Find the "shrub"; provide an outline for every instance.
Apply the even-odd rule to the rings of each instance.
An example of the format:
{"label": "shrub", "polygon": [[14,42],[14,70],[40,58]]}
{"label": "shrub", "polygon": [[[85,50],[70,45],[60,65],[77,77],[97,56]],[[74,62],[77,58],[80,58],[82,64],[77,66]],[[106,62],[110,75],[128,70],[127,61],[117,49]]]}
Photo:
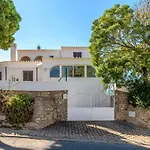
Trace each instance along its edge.
{"label": "shrub", "polygon": [[30,95],[26,94],[17,94],[15,95],[10,97],[8,101],[5,104],[3,109],[9,122],[13,125],[16,126],[19,124],[23,124],[29,121],[32,115],[33,111],[33,105],[32,100]]}
{"label": "shrub", "polygon": [[139,79],[135,80],[134,82],[130,83],[128,90],[129,90],[128,96],[128,100],[129,104],[131,104],[135,107],[141,107],[146,108],[150,106],[150,82],[148,81],[137,80]]}

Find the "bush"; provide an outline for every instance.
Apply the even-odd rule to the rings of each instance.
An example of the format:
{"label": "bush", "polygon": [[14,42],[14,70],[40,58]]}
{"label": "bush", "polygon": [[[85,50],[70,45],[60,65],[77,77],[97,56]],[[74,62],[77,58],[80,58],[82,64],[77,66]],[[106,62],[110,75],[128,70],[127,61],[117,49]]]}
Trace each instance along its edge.
{"label": "bush", "polygon": [[15,95],[10,97],[8,101],[5,104],[3,109],[9,122],[10,123],[15,126],[17,126],[19,124],[23,124],[29,121],[32,115],[33,111],[33,105],[32,100],[30,95],[26,94],[17,94]]}
{"label": "bush", "polygon": [[131,104],[135,107],[141,107],[146,108],[150,106],[150,83],[149,81],[135,80],[134,82],[130,83],[128,90],[129,90],[128,99],[129,104]]}

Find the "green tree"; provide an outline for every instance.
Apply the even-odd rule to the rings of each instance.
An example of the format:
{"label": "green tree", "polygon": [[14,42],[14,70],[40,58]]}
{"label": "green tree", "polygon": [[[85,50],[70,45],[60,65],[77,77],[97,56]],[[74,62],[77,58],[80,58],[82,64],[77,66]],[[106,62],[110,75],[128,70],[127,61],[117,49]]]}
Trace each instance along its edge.
{"label": "green tree", "polygon": [[15,34],[18,29],[19,31],[19,22],[21,21],[21,17],[20,16],[17,12],[13,2],[12,0],[0,0],[0,49],[6,50],[13,44],[15,39],[14,38],[14,34]]}
{"label": "green tree", "polygon": [[135,17],[135,11],[127,5],[120,5],[118,4],[108,10],[106,10],[102,16],[94,21],[92,27],[92,34],[90,40],[90,45],[89,47],[92,58],[93,63],[96,67],[96,73],[98,77],[102,77],[103,80],[106,85],[113,81],[118,86],[127,86],[128,82],[135,79],[139,79],[149,80],[150,74],[150,39],[148,33],[150,30],[150,24],[147,19],[147,24],[140,23],[142,22]]}
{"label": "green tree", "polygon": [[135,15],[137,19],[141,21],[141,23],[145,23],[143,24],[147,23],[150,18],[150,0],[139,0],[139,2],[135,4],[135,9],[134,7],[135,13]]}

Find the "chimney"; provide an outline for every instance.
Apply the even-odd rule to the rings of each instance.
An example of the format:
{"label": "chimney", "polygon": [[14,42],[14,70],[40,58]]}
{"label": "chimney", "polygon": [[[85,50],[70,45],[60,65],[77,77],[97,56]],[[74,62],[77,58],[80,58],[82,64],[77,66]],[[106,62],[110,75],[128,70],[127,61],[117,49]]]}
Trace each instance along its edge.
{"label": "chimney", "polygon": [[16,61],[16,54],[17,48],[17,44],[13,44],[10,49],[11,59],[11,61]]}

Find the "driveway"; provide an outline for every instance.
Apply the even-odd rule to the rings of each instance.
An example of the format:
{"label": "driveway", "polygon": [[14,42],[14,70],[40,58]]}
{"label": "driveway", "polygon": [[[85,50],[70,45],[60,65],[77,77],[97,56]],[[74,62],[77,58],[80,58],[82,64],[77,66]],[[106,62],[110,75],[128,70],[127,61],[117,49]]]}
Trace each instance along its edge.
{"label": "driveway", "polygon": [[0,134],[3,136],[19,136],[25,135],[47,139],[59,140],[76,141],[86,141],[93,142],[114,143],[122,143],[120,144],[129,143],[145,147],[150,147],[150,129],[144,128],[127,123],[123,121],[99,121],[81,122],[76,122],[70,121],[72,122],[58,122],[54,124],[43,129],[38,130],[36,131],[26,130],[22,131],[20,130],[16,130],[0,129]]}

